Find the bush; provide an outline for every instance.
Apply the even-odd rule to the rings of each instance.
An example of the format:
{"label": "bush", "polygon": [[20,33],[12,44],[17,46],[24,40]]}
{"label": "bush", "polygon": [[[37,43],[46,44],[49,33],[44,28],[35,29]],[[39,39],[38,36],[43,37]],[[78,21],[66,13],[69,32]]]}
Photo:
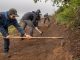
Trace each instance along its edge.
{"label": "bush", "polygon": [[55,16],[56,14],[56,20],[58,24],[64,24],[69,27],[76,27],[80,25],[80,7],[79,9],[80,4],[80,0],[71,0],[69,6],[63,5],[65,6],[58,8],[60,9],[56,12]]}

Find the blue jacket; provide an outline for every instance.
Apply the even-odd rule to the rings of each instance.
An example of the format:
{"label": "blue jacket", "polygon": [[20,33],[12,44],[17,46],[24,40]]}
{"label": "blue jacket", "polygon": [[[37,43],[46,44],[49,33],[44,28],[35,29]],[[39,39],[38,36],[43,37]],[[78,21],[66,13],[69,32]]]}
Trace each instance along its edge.
{"label": "blue jacket", "polygon": [[4,28],[6,29],[4,30],[8,30],[8,27],[12,25],[16,28],[17,28],[17,30],[22,34],[20,35],[24,35],[25,32],[24,31],[20,26],[15,18],[14,20],[9,19],[8,14],[8,12],[0,12],[0,26],[2,26]]}

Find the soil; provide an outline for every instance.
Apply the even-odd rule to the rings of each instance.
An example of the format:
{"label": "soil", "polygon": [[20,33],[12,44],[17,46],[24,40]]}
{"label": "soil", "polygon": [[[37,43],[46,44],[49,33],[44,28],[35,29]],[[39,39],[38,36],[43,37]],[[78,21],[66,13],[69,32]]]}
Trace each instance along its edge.
{"label": "soil", "polygon": [[[73,60],[73,56],[76,54],[73,54],[73,52],[71,50],[72,45],[70,45],[70,41],[71,42],[69,38],[70,35],[69,34],[68,30],[65,26],[61,26],[56,24],[54,19],[52,17],[51,22],[51,24],[48,28],[47,24],[48,26],[48,22],[45,24],[41,23],[43,22],[42,20],[39,24],[40,31],[41,30],[43,31],[43,35],[41,35],[36,31],[34,31],[34,36],[35,36],[39,37],[37,36],[44,37],[62,37],[65,39],[29,39],[31,40],[23,39],[25,40],[17,39],[10,39],[10,49],[9,54],[12,56],[9,58],[5,58],[2,53],[3,53],[3,49],[2,51],[3,47],[3,41],[4,40],[0,39],[0,60]],[[29,30],[26,30],[26,34],[28,31]],[[16,34],[18,33],[13,33]]]}

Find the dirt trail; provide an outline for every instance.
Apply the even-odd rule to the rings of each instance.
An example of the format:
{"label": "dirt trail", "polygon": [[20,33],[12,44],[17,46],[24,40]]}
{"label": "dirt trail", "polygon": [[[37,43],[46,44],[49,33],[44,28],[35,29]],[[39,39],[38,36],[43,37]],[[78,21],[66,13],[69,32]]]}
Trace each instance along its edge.
{"label": "dirt trail", "polygon": [[[14,40],[12,38],[10,48],[11,59],[10,57],[9,60],[73,60],[72,57],[71,53],[65,48],[63,47],[65,46],[61,46],[61,39],[36,39],[26,40],[26,39],[22,41],[18,40],[20,39],[16,40],[18,39]],[[51,23],[50,27],[49,28],[47,27],[43,24],[40,24],[44,26],[40,26],[40,29],[44,32],[42,36],[60,36],[64,37],[64,40],[62,41],[66,41],[67,40],[67,36],[66,29],[65,29],[62,27],[58,26],[55,24],[53,19],[50,20],[52,20]],[[2,40],[0,40],[0,53],[2,53]],[[2,54],[0,54],[0,60],[8,60],[4,58]],[[40,36],[39,33],[34,32],[35,35],[33,36]]]}

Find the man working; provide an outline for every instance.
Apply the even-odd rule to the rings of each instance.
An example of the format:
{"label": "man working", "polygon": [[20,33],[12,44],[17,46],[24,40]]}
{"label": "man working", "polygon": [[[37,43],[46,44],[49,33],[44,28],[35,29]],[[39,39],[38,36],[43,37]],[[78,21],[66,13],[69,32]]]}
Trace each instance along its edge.
{"label": "man working", "polygon": [[50,21],[48,13],[47,12],[44,16],[44,25],[46,22],[47,19],[48,21],[50,26]]}
{"label": "man working", "polygon": [[4,46],[3,51],[4,49],[4,54],[8,56],[9,48],[10,42],[9,38],[8,27],[12,25],[15,26],[16,29],[20,32],[21,36],[25,36],[24,35],[28,38],[30,38],[30,36],[25,34],[24,30],[21,28],[16,19],[16,17],[18,17],[16,9],[13,8],[8,11],[6,12],[0,12],[0,32],[1,32],[3,37],[7,37],[2,39],[4,39]]}
{"label": "man working", "polygon": [[25,24],[23,28],[25,31],[25,29],[27,25],[30,29],[29,33],[32,37],[33,35],[33,30],[36,29],[41,35],[42,33],[38,28],[38,20],[40,19],[39,12],[40,14],[40,10],[38,10],[35,12],[36,11],[30,12],[29,12],[25,14],[24,15],[21,20],[23,20],[23,21]]}

